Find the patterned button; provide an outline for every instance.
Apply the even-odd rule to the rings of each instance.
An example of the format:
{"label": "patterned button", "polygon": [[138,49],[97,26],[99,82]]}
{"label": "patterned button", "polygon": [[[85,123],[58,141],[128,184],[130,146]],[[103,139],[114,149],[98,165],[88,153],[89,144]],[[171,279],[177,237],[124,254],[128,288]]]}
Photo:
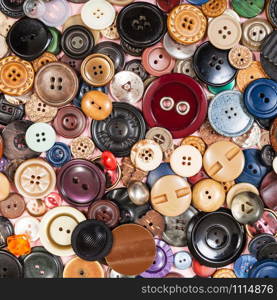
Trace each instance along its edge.
{"label": "patterned button", "polygon": [[265,1],[263,0],[253,0],[255,1],[249,0],[241,0],[243,1],[237,0],[232,0],[231,4],[234,10],[242,17],[248,18],[252,18],[260,14],[262,11],[264,7]]}
{"label": "patterned button", "polygon": [[204,155],[205,149],[206,151],[206,146],[204,142],[200,137],[194,136],[190,136],[185,138],[184,138],[181,143],[181,145],[190,145],[194,147],[200,151],[201,155]]}
{"label": "patterned button", "polygon": [[57,61],[57,57],[53,54],[49,52],[44,52],[41,56],[32,61],[32,64],[35,72],[39,72],[37,71],[43,66],[47,64],[52,62],[56,62]]}
{"label": "patterned button", "polygon": [[207,3],[203,4],[202,4],[201,8],[204,14],[208,17],[213,18],[218,16],[222,14],[226,10],[227,6],[227,0],[209,0]]}
{"label": "patterned button", "polygon": [[95,146],[92,140],[88,137],[78,137],[74,139],[73,139],[70,146],[72,154],[74,158],[80,158],[89,159],[92,155],[95,148]]}
{"label": "patterned button", "polygon": [[184,74],[189,76],[193,78],[197,75],[195,73],[193,67],[192,59],[188,59],[186,60],[177,60],[174,68],[174,72]]}
{"label": "patterned button", "polygon": [[251,51],[246,47],[239,45],[235,45],[230,51],[228,57],[230,62],[232,66],[238,69],[244,69],[250,66],[253,60],[253,55]]}
{"label": "patterned button", "polygon": [[221,268],[223,269],[216,270],[212,277],[215,278],[236,278],[236,276],[233,270],[231,269],[225,268]]}

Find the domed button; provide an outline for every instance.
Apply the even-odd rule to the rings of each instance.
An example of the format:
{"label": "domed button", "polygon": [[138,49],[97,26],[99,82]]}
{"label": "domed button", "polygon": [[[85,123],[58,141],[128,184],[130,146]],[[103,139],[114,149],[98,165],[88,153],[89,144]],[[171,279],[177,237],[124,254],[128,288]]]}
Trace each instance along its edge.
{"label": "domed button", "polygon": [[275,172],[269,172],[263,179],[260,186],[260,193],[263,200],[266,206],[271,209],[275,211],[276,211],[277,205],[277,203],[275,195],[277,191],[276,188],[277,178],[277,174],[276,176]]}
{"label": "domed button", "polygon": [[14,233],[14,228],[12,223],[6,218],[2,216],[0,216],[0,248],[3,248],[7,246],[7,239],[8,237],[13,235]]}
{"label": "domed button", "polygon": [[205,278],[207,278],[211,276],[216,272],[216,268],[209,267],[198,262],[197,260],[193,259],[192,268],[196,275]]}
{"label": "domed button", "polygon": [[215,278],[236,278],[236,276],[233,270],[231,269],[225,268],[221,268],[223,269],[220,269],[216,271],[215,272],[212,277]]}
{"label": "domed button", "polygon": [[7,177],[2,173],[0,173],[0,183],[1,187],[0,194],[0,201],[2,201],[6,199],[9,195],[10,191],[11,188],[10,183]]}
{"label": "domed button", "polygon": [[29,241],[34,242],[38,240],[39,238],[39,232],[40,224],[39,220],[33,217],[29,216],[25,216],[16,220],[14,227],[15,233],[17,235],[26,235]]}
{"label": "domed button", "polygon": [[231,4],[233,9],[242,17],[247,18],[252,18],[260,14],[262,11],[264,7],[265,1],[263,0],[255,0],[251,2],[251,1],[246,0],[240,1],[236,0],[232,0]]}
{"label": "domed button", "polygon": [[18,259],[17,258],[17,257],[7,251],[0,250],[0,263],[1,265],[0,278],[8,278],[17,279],[22,278],[23,273],[23,269],[22,265]]}
{"label": "domed button", "polygon": [[192,264],[192,259],[191,254],[185,251],[179,251],[174,254],[174,264],[176,268],[180,270],[184,270],[190,268]]}
{"label": "domed button", "polygon": [[59,142],[58,142],[54,144],[53,147],[48,150],[46,154],[46,158],[50,164],[54,166],[55,167],[60,167],[70,160],[71,159],[71,155],[70,148],[66,144]]}
{"label": "domed button", "polygon": [[276,278],[277,274],[277,262],[272,260],[261,260],[263,261],[259,261],[254,264],[250,272],[248,277],[251,278]]}
{"label": "domed button", "polygon": [[20,217],[23,213],[25,209],[25,203],[24,198],[20,195],[16,193],[11,193],[6,199],[0,202],[0,208],[1,214],[5,217],[10,219],[14,219]]}

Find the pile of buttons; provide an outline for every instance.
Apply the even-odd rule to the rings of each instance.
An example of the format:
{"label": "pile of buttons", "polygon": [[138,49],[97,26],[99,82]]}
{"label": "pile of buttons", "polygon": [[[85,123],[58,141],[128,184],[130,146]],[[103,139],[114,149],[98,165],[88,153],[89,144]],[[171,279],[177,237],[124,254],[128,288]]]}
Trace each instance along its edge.
{"label": "pile of buttons", "polygon": [[152,0],[146,1],[114,0],[0,0],[0,278],[108,278],[174,278],[195,277],[232,278],[277,278],[277,106],[277,0],[186,0]]}

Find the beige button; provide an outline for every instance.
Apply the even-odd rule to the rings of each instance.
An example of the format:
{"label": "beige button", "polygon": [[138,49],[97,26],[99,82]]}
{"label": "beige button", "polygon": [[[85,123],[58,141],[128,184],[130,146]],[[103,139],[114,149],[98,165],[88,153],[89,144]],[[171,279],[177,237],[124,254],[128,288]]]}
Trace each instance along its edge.
{"label": "beige button", "polygon": [[95,148],[95,146],[92,140],[88,137],[82,137],[84,136],[73,139],[70,146],[72,154],[74,158],[78,158],[89,159],[92,155]]}
{"label": "beige button", "polygon": [[225,193],[224,189],[221,184],[214,180],[210,179],[203,179],[195,184],[193,187],[192,196],[192,205],[197,209],[206,212],[210,212],[214,211],[218,209],[224,204],[225,198]]}
{"label": "beige button", "polygon": [[45,203],[45,202],[40,199],[32,199],[28,201],[26,205],[26,208],[29,214],[35,217],[39,217],[45,214],[47,210]]}
{"label": "beige button", "polygon": [[109,2],[115,5],[121,6],[125,6],[133,2],[135,0],[108,0]]}
{"label": "beige button", "polygon": [[161,148],[163,152],[164,152],[170,149],[173,145],[173,139],[171,134],[167,129],[160,127],[154,127],[150,129],[149,129],[146,134],[145,137],[146,139],[150,139],[157,143]]}
{"label": "beige button", "polygon": [[39,239],[39,232],[40,222],[36,218],[29,216],[24,216],[26,217],[22,217],[16,220],[14,227],[15,234],[18,235],[22,234],[26,234],[30,240],[30,241],[34,242]]}
{"label": "beige button", "polygon": [[9,48],[8,50],[8,45],[7,45],[5,37],[4,37],[0,35],[0,58],[2,58],[8,54]]}
{"label": "beige button", "polygon": [[277,175],[277,158],[276,156],[273,160],[272,165],[274,171]]}
{"label": "beige button", "polygon": [[235,179],[240,175],[243,170],[245,161],[244,156],[242,150],[238,146],[231,142],[221,141],[209,146],[204,155],[203,160],[203,165],[206,172],[210,177],[217,181],[223,182],[227,181],[231,181]]}
{"label": "beige button", "polygon": [[43,246],[51,253],[60,256],[66,256],[73,255],[74,252],[71,246],[71,236],[73,231],[78,224],[86,219],[84,215],[78,210],[74,208],[67,206],[61,206],[52,209],[46,213],[43,217],[41,221],[40,232],[40,239]]}
{"label": "beige button", "polygon": [[244,69],[250,66],[253,60],[253,55],[252,53],[247,47],[239,45],[235,45],[229,52],[228,56],[230,64],[234,67],[238,69]]}
{"label": "beige button", "polygon": [[[30,100],[32,94],[31,92],[27,92],[29,93],[20,96],[16,96],[4,95],[6,100],[10,103],[14,105],[18,105],[25,104]],[[25,108],[26,110],[26,107]]]}
{"label": "beige button", "polygon": [[170,158],[170,165],[173,171],[178,175],[182,177],[189,177],[193,176],[199,172],[202,166],[202,156],[199,150],[194,147],[190,145],[182,145],[174,150]]}
{"label": "beige button", "polygon": [[43,54],[32,62],[33,66],[33,67],[36,73],[42,66],[43,66],[51,62],[53,62],[57,61],[57,60],[56,56],[51,53],[47,52],[44,52]]}
{"label": "beige button", "polygon": [[256,194],[259,195],[259,191],[258,190],[255,186],[249,183],[238,183],[240,184],[236,184],[233,186],[231,188],[228,192],[226,196],[226,203],[228,208],[231,208],[231,204],[234,197],[238,194],[244,192],[251,192]]}
{"label": "beige button", "polygon": [[189,185],[186,180],[176,175],[168,175],[164,176],[157,180],[151,190],[151,202],[154,209],[160,213],[165,216],[177,216],[181,214],[186,211],[189,207],[191,202],[191,190]]}
{"label": "beige button", "polygon": [[226,268],[223,268],[218,270],[213,274],[213,276],[211,277],[216,278],[236,278],[236,276],[233,270],[231,269]]}
{"label": "beige button", "polygon": [[0,201],[1,201],[7,198],[10,192],[10,183],[7,177],[2,173],[0,173]]}
{"label": "beige button", "polygon": [[235,185],[235,181],[230,181],[226,182],[221,182],[222,187],[223,186],[225,193],[227,193],[231,188],[231,187]]}
{"label": "beige button", "polygon": [[113,24],[106,28],[100,31],[103,37],[108,38],[106,39],[114,40],[119,39],[119,36],[116,25],[116,17],[115,20],[113,23]]}
{"label": "beige button", "polygon": [[0,12],[0,35],[5,36],[3,37],[7,37],[7,35],[10,29],[13,24],[14,22],[15,24],[16,19],[10,18],[6,18],[8,17],[4,15],[4,14]]}
{"label": "beige button", "polygon": [[201,155],[204,155],[205,149],[206,151],[206,146],[202,138],[195,136],[188,136],[182,140],[181,145],[190,145],[194,147],[200,151]]}
{"label": "beige button", "polygon": [[238,22],[233,18],[227,15],[222,15],[218,17],[217,17],[210,22],[208,26],[208,29],[207,34],[210,41],[214,46],[220,49],[229,49],[231,48],[235,45],[239,43],[241,36],[242,33],[240,23]]}

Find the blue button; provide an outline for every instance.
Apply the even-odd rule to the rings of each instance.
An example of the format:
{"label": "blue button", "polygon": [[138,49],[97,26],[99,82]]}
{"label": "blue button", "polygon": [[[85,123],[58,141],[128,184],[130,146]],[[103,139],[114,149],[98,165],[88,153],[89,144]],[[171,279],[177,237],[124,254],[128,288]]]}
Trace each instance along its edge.
{"label": "blue button", "polygon": [[204,4],[208,2],[210,0],[187,0],[187,2],[194,5],[199,5],[197,6]]}
{"label": "blue button", "polygon": [[188,252],[184,251],[181,251],[174,254],[174,264],[177,269],[184,270],[190,268],[192,264],[192,258],[190,254]]}
{"label": "blue button", "polygon": [[48,150],[46,154],[46,158],[50,164],[54,166],[55,167],[60,167],[62,166],[71,159],[71,152],[69,147],[65,144],[61,142],[56,142],[51,149]]}
{"label": "blue button", "polygon": [[245,159],[245,163],[243,171],[240,175],[235,181],[238,183],[246,182],[254,185],[258,188],[263,178],[269,170],[269,168],[268,168],[262,164],[260,150],[254,149],[245,149],[247,150],[243,150],[243,152]]}
{"label": "blue button", "polygon": [[229,90],[220,93],[213,98],[209,105],[208,112],[208,118],[211,125],[216,132],[224,136],[233,137],[239,136],[245,133],[252,127],[254,120],[253,116],[248,113],[243,102],[242,94],[238,91],[233,91]]}
{"label": "blue button", "polygon": [[263,79],[258,79],[249,84],[246,89],[244,93],[244,101],[247,109],[253,116],[261,118],[274,118],[277,114],[277,82],[273,80],[267,79],[261,78]]}
{"label": "blue button", "polygon": [[149,187],[152,187],[157,180],[162,177],[168,175],[176,175],[172,170],[169,163],[161,163],[159,167],[149,172],[147,178],[147,182],[146,182]]}
{"label": "blue button", "polygon": [[277,261],[269,260],[264,260],[256,262],[252,268],[249,273],[249,278],[277,278]]}
{"label": "blue button", "polygon": [[235,261],[234,266],[234,271],[235,273],[238,278],[248,278],[250,270],[251,270],[253,266],[257,261],[257,260],[254,256],[247,254],[243,255],[242,255]]}

